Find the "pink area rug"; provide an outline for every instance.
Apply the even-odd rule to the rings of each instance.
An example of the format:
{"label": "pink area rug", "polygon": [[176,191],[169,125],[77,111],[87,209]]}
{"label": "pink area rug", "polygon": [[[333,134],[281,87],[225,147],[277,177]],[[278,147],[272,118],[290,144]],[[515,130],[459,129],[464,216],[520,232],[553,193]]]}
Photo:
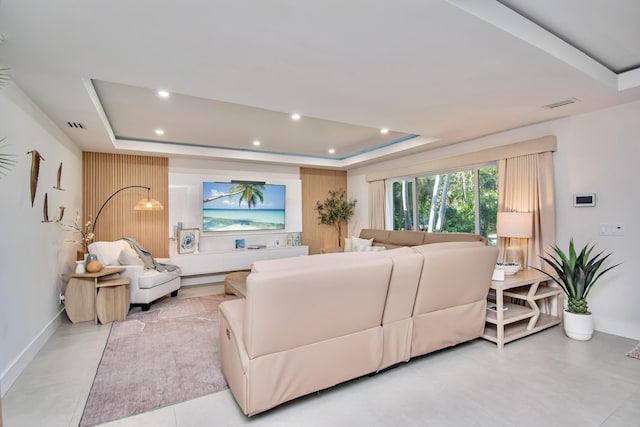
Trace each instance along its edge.
{"label": "pink area rug", "polygon": [[224,294],[185,299],[169,298],[151,306],[149,311],[132,310],[125,321],[114,322],[81,419],[80,426],[91,426],[134,415],[165,406],[171,405],[225,389],[227,384],[221,371],[218,350],[218,306],[225,298]]}
{"label": "pink area rug", "polygon": [[626,356],[632,357],[633,358],[640,359],[640,342],[634,349],[626,353]]}

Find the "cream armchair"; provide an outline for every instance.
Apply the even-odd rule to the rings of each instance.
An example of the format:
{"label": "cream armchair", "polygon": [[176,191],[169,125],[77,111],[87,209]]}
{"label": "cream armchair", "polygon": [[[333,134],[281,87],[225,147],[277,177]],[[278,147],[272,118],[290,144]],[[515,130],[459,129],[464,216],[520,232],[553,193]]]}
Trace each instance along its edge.
{"label": "cream armchair", "polygon": [[[103,266],[118,266],[126,268],[120,276],[129,278],[130,299],[131,305],[140,305],[143,311],[148,311],[152,302],[165,295],[169,294],[173,297],[177,296],[181,284],[179,270],[173,271],[158,271],[154,269],[145,269],[143,261],[124,239],[111,242],[104,241],[91,243],[88,247],[90,253],[96,255]],[[160,262],[168,262],[168,259],[155,259]]]}

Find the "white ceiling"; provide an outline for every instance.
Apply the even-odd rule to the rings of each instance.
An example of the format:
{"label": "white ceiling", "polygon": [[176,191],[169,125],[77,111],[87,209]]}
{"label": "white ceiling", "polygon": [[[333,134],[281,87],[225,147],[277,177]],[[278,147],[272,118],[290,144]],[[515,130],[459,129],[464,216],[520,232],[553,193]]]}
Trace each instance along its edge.
{"label": "white ceiling", "polygon": [[[454,143],[516,127],[640,100],[640,3],[636,0],[502,0],[443,0],[203,1],[113,0],[106,2],[67,0],[40,2],[29,0],[0,0],[0,32],[5,36],[0,48],[0,66],[10,67],[12,78],[83,150],[231,159],[337,168],[348,168]],[[570,97],[580,100],[576,103],[555,109],[541,107]],[[157,88],[172,92],[167,100],[156,96]],[[70,128],[68,122],[82,123],[86,129]],[[289,117],[294,111],[303,115],[298,122]],[[158,127],[166,131],[162,137],[154,134]],[[379,134],[382,127],[392,130],[386,135]],[[256,138],[262,142],[259,148],[251,144]]]}

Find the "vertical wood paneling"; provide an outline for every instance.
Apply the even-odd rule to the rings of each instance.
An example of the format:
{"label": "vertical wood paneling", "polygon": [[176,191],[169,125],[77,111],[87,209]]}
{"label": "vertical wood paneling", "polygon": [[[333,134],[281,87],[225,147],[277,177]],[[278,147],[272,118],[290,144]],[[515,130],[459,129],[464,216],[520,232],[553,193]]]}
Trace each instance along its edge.
{"label": "vertical wood paneling", "polygon": [[335,247],[338,245],[336,228],[329,226],[319,224],[315,207],[317,201],[323,201],[327,198],[329,190],[347,189],[347,173],[342,171],[307,168],[301,168],[300,173],[302,188],[302,220],[303,224],[302,243],[309,246],[309,254],[320,254],[322,247]]}
{"label": "vertical wood paneling", "polygon": [[83,199],[83,221],[94,218],[101,206],[109,196],[121,188],[132,185],[139,185],[152,188],[148,196],[159,201],[164,207],[163,211],[150,212],[133,210],[133,206],[142,198],[147,197],[147,189],[133,188],[122,191],[115,195],[105,206],[99,217],[95,227],[96,241],[110,241],[125,237],[133,238],[156,257],[168,257],[168,158],[105,153],[83,152],[83,181],[82,185]]}

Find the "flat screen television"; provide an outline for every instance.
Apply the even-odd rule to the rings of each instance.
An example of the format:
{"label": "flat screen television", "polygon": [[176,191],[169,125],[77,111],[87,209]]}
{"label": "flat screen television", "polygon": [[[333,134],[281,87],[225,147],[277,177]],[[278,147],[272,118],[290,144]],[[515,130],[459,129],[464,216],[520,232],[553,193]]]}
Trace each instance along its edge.
{"label": "flat screen television", "polygon": [[203,223],[202,232],[235,231],[280,230],[285,229],[285,214],[286,186],[282,185],[248,182],[203,182],[203,209],[202,213]]}

